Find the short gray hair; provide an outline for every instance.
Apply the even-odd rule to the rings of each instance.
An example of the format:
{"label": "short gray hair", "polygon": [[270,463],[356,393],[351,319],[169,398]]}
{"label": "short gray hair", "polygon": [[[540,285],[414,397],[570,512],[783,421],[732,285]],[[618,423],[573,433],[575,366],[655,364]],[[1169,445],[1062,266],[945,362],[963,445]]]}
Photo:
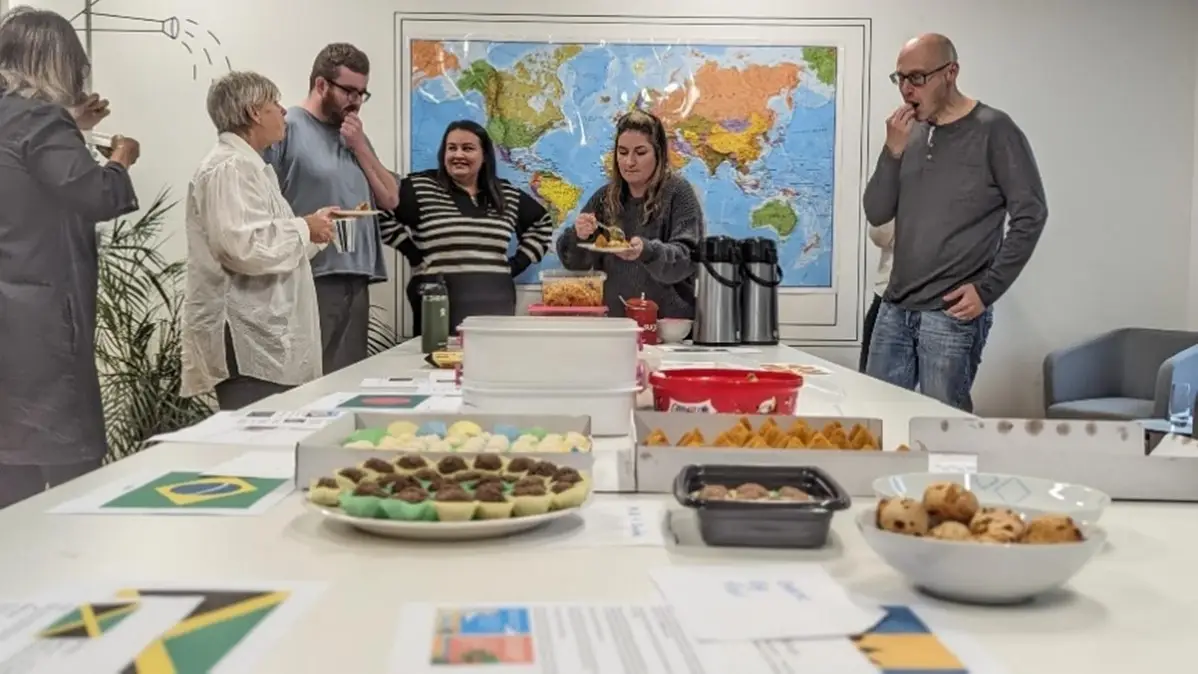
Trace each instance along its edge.
{"label": "short gray hair", "polygon": [[251,112],[257,107],[271,103],[277,103],[281,96],[278,88],[272,81],[264,76],[254,72],[243,71],[230,73],[214,81],[210,87],[207,96],[207,109],[209,116],[219,133],[241,133],[250,129],[254,124]]}
{"label": "short gray hair", "polygon": [[90,62],[73,26],[65,17],[54,12],[22,6],[13,9],[0,19],[0,89],[28,98],[38,99],[68,107],[79,104],[86,96],[85,89],[90,70]]}

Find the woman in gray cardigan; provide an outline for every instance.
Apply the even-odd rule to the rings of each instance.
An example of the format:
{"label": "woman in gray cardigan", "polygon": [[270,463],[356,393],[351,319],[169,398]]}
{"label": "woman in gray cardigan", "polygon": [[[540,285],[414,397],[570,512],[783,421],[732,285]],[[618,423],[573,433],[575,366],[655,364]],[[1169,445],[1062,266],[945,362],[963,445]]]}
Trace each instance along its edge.
{"label": "woman in gray cardigan", "polygon": [[[695,305],[695,276],[697,267],[692,254],[706,233],[701,205],[692,186],[670,169],[667,137],[660,119],[648,113],[635,110],[623,116],[617,124],[611,181],[592,195],[573,227],[562,230],[556,242],[556,251],[564,267],[571,270],[599,269],[605,272],[604,299],[610,317],[624,316],[623,299],[644,297],[655,302],[661,318],[693,318]],[[579,247],[579,242],[593,242],[600,232],[599,224],[621,227],[631,246],[628,250],[615,253],[598,253]]]}
{"label": "woman in gray cardigan", "polygon": [[99,467],[107,450],[95,351],[98,256],[96,224],[135,211],[139,206],[127,171],[139,155],[136,140],[115,138],[108,164],[100,166],[85,145],[81,130],[90,128],[107,114],[106,103],[84,93],[90,63],[72,25],[57,13],[21,7],[0,19],[0,205],[0,321],[4,343],[0,351],[0,508]]}

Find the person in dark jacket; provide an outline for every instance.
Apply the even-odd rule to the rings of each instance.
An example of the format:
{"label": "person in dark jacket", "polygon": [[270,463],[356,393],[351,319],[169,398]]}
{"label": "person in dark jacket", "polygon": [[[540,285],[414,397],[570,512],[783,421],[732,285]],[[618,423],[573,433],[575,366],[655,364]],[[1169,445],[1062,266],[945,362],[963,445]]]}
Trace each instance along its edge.
{"label": "person in dark jacket", "polygon": [[99,467],[108,451],[95,355],[98,254],[96,224],[136,211],[139,207],[128,170],[139,157],[139,144],[130,138],[114,137],[108,162],[101,166],[81,135],[108,114],[107,102],[85,92],[90,63],[73,27],[64,17],[53,12],[20,7],[0,18],[0,204],[0,334],[5,342],[0,352],[0,507],[4,507]]}

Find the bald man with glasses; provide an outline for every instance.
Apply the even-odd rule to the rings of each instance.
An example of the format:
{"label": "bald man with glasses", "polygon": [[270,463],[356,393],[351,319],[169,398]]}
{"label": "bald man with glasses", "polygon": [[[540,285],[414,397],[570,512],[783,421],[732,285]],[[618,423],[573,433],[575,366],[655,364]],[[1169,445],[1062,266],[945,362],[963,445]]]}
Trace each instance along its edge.
{"label": "bald man with glasses", "polygon": [[1010,288],[1032,255],[1047,219],[1046,197],[1036,162],[1027,137],[1007,114],[963,94],[956,85],[960,69],[956,48],[945,35],[927,34],[909,41],[901,50],[891,81],[898,87],[904,103],[886,121],[886,143],[864,193],[864,210],[872,228],[894,221],[894,256],[890,279],[878,312],[867,359],[866,374],[937,399],[965,411],[973,411],[971,391],[993,318],[992,305]]}

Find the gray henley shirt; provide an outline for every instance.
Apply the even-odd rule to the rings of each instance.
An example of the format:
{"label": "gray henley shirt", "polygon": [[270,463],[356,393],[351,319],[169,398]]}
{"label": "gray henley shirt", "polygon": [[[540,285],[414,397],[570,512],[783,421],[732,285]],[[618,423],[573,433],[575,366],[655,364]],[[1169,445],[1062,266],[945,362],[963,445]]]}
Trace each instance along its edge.
{"label": "gray henley shirt", "polygon": [[978,102],[973,110],[960,120],[941,126],[916,123],[902,157],[896,159],[884,148],[864,193],[864,209],[869,224],[876,227],[895,220],[893,267],[884,299],[909,310],[923,311],[947,308],[943,297],[963,284],[973,283],[983,303],[989,307],[1011,287],[1031,256],[1047,220],[1046,197],[1032,149],[1025,135],[1006,113]]}

